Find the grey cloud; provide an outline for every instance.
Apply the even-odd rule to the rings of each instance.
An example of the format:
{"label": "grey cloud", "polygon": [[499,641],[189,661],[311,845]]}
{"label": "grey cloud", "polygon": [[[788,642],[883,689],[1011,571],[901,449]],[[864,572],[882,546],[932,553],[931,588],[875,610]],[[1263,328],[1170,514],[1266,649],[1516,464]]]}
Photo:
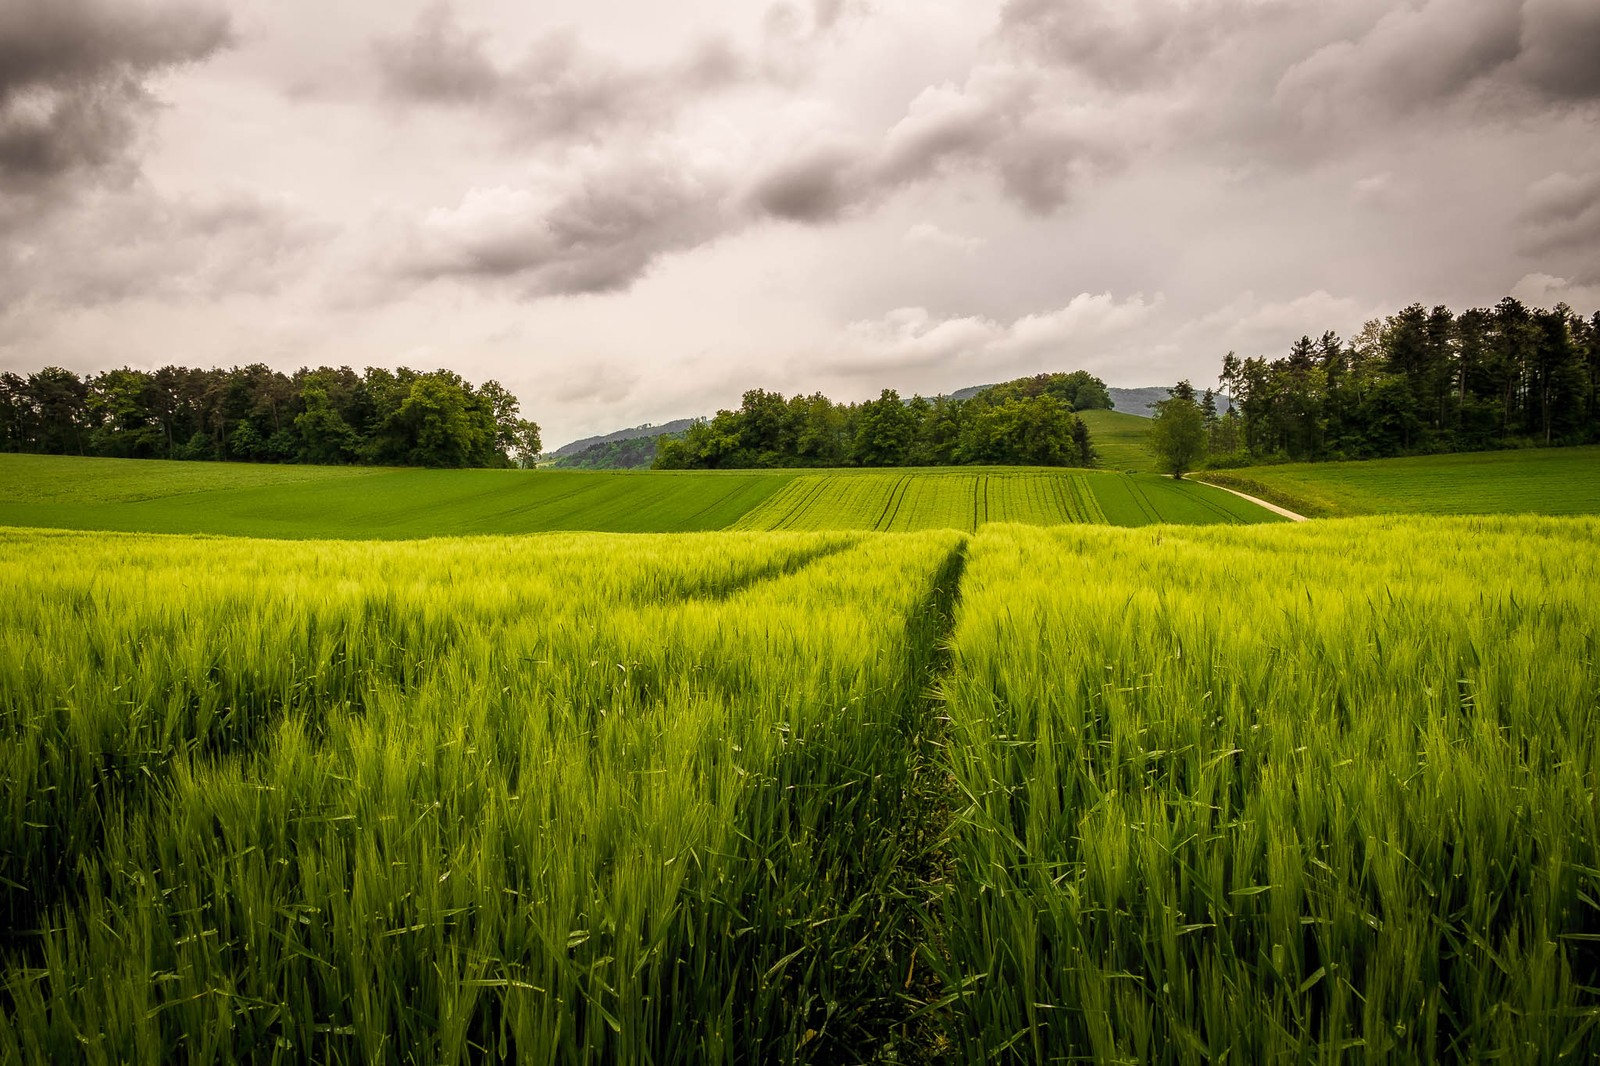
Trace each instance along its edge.
{"label": "grey cloud", "polygon": [[515,64],[497,64],[487,51],[488,34],[463,29],[449,4],[438,4],[424,11],[415,26],[404,35],[377,40],[374,54],[385,91],[395,101],[411,104],[478,107],[521,140],[595,141],[622,128],[655,125],[701,93],[743,78],[746,63],[721,40],[703,41],[680,62],[658,69],[630,69],[585,51],[571,33],[557,32],[538,41]]}
{"label": "grey cloud", "polygon": [[128,162],[128,153],[153,102],[143,80],[157,71],[202,60],[232,42],[228,15],[208,5],[101,0],[12,0],[0,9],[0,173],[12,192],[40,194],[59,178]]}
{"label": "grey cloud", "polygon": [[1281,15],[1284,5],[1238,0],[1224,0],[1175,6],[1162,0],[1009,0],[1001,12],[999,37],[1033,57],[1078,70],[1092,80],[1117,89],[1130,89],[1167,81],[1181,74],[1240,29]]}
{"label": "grey cloud", "polygon": [[863,197],[858,170],[860,163],[855,153],[844,147],[830,146],[809,151],[785,160],[758,179],[750,197],[759,212],[781,219],[800,222],[824,222],[836,219],[849,207]]}
{"label": "grey cloud", "polygon": [[1586,282],[1600,276],[1600,172],[1577,175],[1555,173],[1535,184],[1529,191],[1527,202],[1519,218],[1522,250],[1534,255],[1551,257],[1569,264],[1579,280]]}
{"label": "grey cloud", "polygon": [[100,191],[84,198],[75,211],[38,221],[33,231],[0,245],[0,296],[15,302],[27,297],[47,305],[79,308],[147,297],[212,300],[242,293],[264,294],[278,290],[302,274],[308,253],[323,243],[328,232],[288,204],[249,193],[235,192],[182,200],[161,197],[142,185],[115,192]]}
{"label": "grey cloud", "polygon": [[676,167],[652,161],[580,175],[571,188],[547,202],[514,190],[494,190],[469,196],[457,210],[434,214],[402,264],[402,272],[413,278],[463,277],[506,281],[533,296],[584,294],[620,290],[637,280],[661,254],[711,241],[727,227],[719,212],[720,189],[680,172]]}
{"label": "grey cloud", "polygon": [[1003,191],[1015,202],[1033,213],[1048,214],[1065,205],[1083,174],[1115,163],[1120,153],[1109,143],[1067,127],[1037,79],[1013,71],[992,67],[975,70],[965,86],[927,89],[912,103],[906,116],[875,143],[831,144],[799,150],[759,176],[748,198],[755,214],[808,223],[826,222],[877,203],[898,190],[956,169],[988,169],[996,175]]}
{"label": "grey cloud", "polygon": [[374,46],[379,68],[389,93],[406,100],[443,103],[461,103],[489,98],[502,90],[506,79],[485,52],[486,33],[469,33],[459,26],[450,7],[440,4],[423,11],[410,35],[379,40]]}
{"label": "grey cloud", "polygon": [[634,283],[661,256],[700,245],[768,219],[820,225],[877,205],[897,191],[955,168],[992,170],[1005,193],[1027,210],[1044,214],[1062,207],[1085,173],[1117,164],[1117,149],[1073,129],[1041,102],[1047,96],[1031,83],[983,69],[964,86],[930,90],[917,99],[904,119],[874,142],[822,140],[769,161],[750,181],[740,181],[726,174],[698,175],[678,161],[650,156],[626,157],[574,175],[570,186],[551,199],[520,189],[480,190],[468,196],[457,209],[432,215],[414,245],[401,254],[403,276],[424,279],[447,277],[506,281],[535,296],[617,290]]}
{"label": "grey cloud", "polygon": [[1521,78],[1553,98],[1573,100],[1592,100],[1600,98],[1600,6],[1589,0],[1527,0],[1523,7],[1523,20],[1518,65]]}
{"label": "grey cloud", "polygon": [[821,31],[831,30],[840,20],[845,13],[846,7],[846,0],[815,0],[813,7],[813,22],[816,28]]}
{"label": "grey cloud", "polygon": [[1460,101],[1483,102],[1512,113],[1543,110],[1553,103],[1580,104],[1600,101],[1600,8],[1588,0],[1431,0],[1388,10],[1357,37],[1329,42],[1286,69],[1279,85],[1279,102],[1320,124],[1344,122],[1360,126],[1370,122],[1375,111],[1406,115]]}
{"label": "grey cloud", "polygon": [[1359,124],[1370,120],[1372,105],[1403,114],[1455,97],[1517,57],[1521,19],[1518,7],[1494,0],[1431,0],[1420,5],[1391,8],[1356,39],[1331,41],[1286,69],[1279,85],[1279,102],[1320,122],[1348,120]]}

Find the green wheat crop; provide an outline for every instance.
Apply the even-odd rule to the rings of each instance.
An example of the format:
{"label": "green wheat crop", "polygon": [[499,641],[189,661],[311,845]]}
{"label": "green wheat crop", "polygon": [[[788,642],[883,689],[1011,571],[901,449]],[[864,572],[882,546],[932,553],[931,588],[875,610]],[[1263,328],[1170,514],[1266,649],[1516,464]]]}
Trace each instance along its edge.
{"label": "green wheat crop", "polygon": [[946,845],[950,877],[938,942],[926,954],[943,969],[962,1059],[1124,1062],[1582,1062],[1600,1052],[1600,601],[1600,521],[1409,519],[1236,529],[988,528],[972,541],[947,688],[955,811]]}

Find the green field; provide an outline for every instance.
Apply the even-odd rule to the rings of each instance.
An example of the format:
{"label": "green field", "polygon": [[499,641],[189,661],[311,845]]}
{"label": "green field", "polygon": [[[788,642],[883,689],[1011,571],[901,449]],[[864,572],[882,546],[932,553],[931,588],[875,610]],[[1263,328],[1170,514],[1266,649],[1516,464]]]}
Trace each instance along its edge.
{"label": "green field", "polygon": [[891,532],[947,527],[972,531],[989,522],[1016,522],[1039,525],[1083,523],[1137,526],[1159,523],[1192,524],[1280,522],[1280,517],[1213,487],[1146,474],[1129,475],[1092,471],[967,471],[937,472],[852,471],[802,474],[739,520],[734,528],[752,530],[805,530],[852,529]]}
{"label": "green field", "polygon": [[465,470],[274,466],[0,455],[0,525],[295,538],[393,538],[558,531],[653,532],[705,531],[724,528],[788,482],[790,474],[754,471],[692,472]]}
{"label": "green field", "polygon": [[501,536],[417,541],[286,541],[0,529],[0,1004],[0,1061],[632,1062],[637,1063],[923,1061],[1277,1062],[1590,1061],[1600,1052],[1600,599],[1600,520],[1585,518],[1381,518],[1292,525],[1179,527],[985,525],[980,532]]}
{"label": "green field", "polygon": [[1600,514],[1600,446],[1469,453],[1350,462],[1331,462],[1260,466],[1198,474],[1213,483],[1233,487],[1311,517],[1381,514]]}
{"label": "green field", "polygon": [[1092,521],[1122,525],[1274,521],[1276,516],[1213,488],[1172,482],[1151,475],[1013,468],[916,470],[758,471],[604,471],[440,470],[273,466],[3,455],[0,459],[0,525],[130,532],[201,533],[258,537],[384,539],[561,531],[630,532],[694,532],[728,528],[861,529],[974,529],[985,521],[1061,522]]}
{"label": "green field", "polygon": [[1078,416],[1088,428],[1102,468],[1109,470],[1148,472],[1155,469],[1155,459],[1147,445],[1152,419],[1117,411],[1092,409],[1078,412]]}

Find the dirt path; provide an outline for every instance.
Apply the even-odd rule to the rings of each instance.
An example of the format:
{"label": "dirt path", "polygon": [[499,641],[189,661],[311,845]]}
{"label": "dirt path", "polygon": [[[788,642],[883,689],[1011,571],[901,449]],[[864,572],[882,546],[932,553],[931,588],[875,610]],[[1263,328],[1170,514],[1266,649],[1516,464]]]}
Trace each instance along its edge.
{"label": "dirt path", "polygon": [[1204,481],[1199,479],[1194,479],[1203,483],[1231,493],[1295,522],[1303,522],[1308,521],[1307,517],[1259,498],[1234,489]]}

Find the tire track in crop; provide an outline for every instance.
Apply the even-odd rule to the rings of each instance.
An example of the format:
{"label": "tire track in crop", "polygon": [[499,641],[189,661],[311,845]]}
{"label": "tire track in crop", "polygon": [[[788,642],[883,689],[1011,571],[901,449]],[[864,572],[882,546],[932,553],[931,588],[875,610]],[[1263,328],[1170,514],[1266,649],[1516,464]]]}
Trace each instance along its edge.
{"label": "tire track in crop", "polygon": [[1136,505],[1147,518],[1154,524],[1160,524],[1162,520],[1159,512],[1149,500],[1140,485],[1130,477],[1129,482],[1130,494]]}
{"label": "tire track in crop", "polygon": [[808,485],[798,485],[792,494],[798,498],[781,519],[767,528],[778,530],[791,528],[792,523],[803,517],[820,495],[825,492],[833,479],[825,477],[808,478],[812,483]]}
{"label": "tire track in crop", "polygon": [[892,523],[898,512],[900,503],[904,496],[906,488],[909,484],[910,475],[901,475],[890,490],[882,512],[872,528],[878,531],[887,531],[891,529]]}
{"label": "tire track in crop", "polygon": [[1107,525],[1107,519],[1103,509],[1087,478],[1082,475],[1074,475],[1072,479],[1072,485],[1075,492],[1079,495],[1083,510],[1084,521],[1091,524]]}
{"label": "tire track in crop", "polygon": [[1189,496],[1196,503],[1220,517],[1225,523],[1236,524],[1244,524],[1242,519],[1205,497],[1203,493],[1190,491]]}
{"label": "tire track in crop", "polygon": [[735,978],[736,1008],[761,996],[783,1005],[783,1025],[795,1040],[794,1051],[779,1058],[754,1054],[751,1060],[805,1063],[932,1062],[946,1042],[935,1005],[944,994],[934,968],[921,958],[938,935],[934,928],[948,863],[940,848],[954,804],[940,746],[945,725],[937,696],[951,663],[950,643],[969,537],[958,532],[930,560],[920,597],[903,615],[892,666],[879,686],[839,712],[828,729],[814,731],[787,756],[793,762],[740,803],[756,820],[791,808],[796,788],[812,791],[806,819],[781,832],[756,824],[735,831],[754,846],[775,892],[733,899],[734,912],[718,919],[734,929],[768,929],[768,940],[743,945],[753,965]]}
{"label": "tire track in crop", "polygon": [[942,954],[937,926],[941,892],[949,880],[950,860],[942,845],[956,801],[953,781],[942,759],[948,722],[942,708],[944,684],[953,667],[952,641],[970,537],[962,535],[934,573],[923,605],[906,617],[906,656],[895,700],[898,757],[874,776],[872,786],[883,790],[880,809],[890,812],[882,824],[884,847],[868,850],[894,856],[889,869],[858,871],[869,898],[860,909],[864,941],[874,948],[862,954],[857,994],[862,996],[852,1024],[818,1047],[811,1061],[872,1062],[938,1062],[948,1044],[945,990],[933,967],[918,955]]}
{"label": "tire track in crop", "polygon": [[691,587],[677,596],[664,596],[654,589],[639,589],[637,603],[660,606],[697,600],[708,601],[727,600],[758,585],[795,574],[828,558],[846,552],[860,545],[859,537],[843,534],[844,538],[835,543],[826,542],[718,581],[713,579]]}
{"label": "tire track in crop", "polygon": [[951,860],[943,846],[957,798],[955,785],[943,758],[949,721],[943,710],[944,686],[954,667],[953,640],[970,539],[963,536],[944,561],[922,610],[908,620],[908,672],[913,694],[901,723],[908,763],[897,831],[899,866],[891,883],[896,909],[889,964],[881,969],[886,1001],[895,1005],[891,1029],[877,1048],[876,1062],[939,1062],[950,1045],[947,1034],[946,989],[926,962],[918,974],[918,954],[944,955],[938,928],[940,897],[950,879]]}

